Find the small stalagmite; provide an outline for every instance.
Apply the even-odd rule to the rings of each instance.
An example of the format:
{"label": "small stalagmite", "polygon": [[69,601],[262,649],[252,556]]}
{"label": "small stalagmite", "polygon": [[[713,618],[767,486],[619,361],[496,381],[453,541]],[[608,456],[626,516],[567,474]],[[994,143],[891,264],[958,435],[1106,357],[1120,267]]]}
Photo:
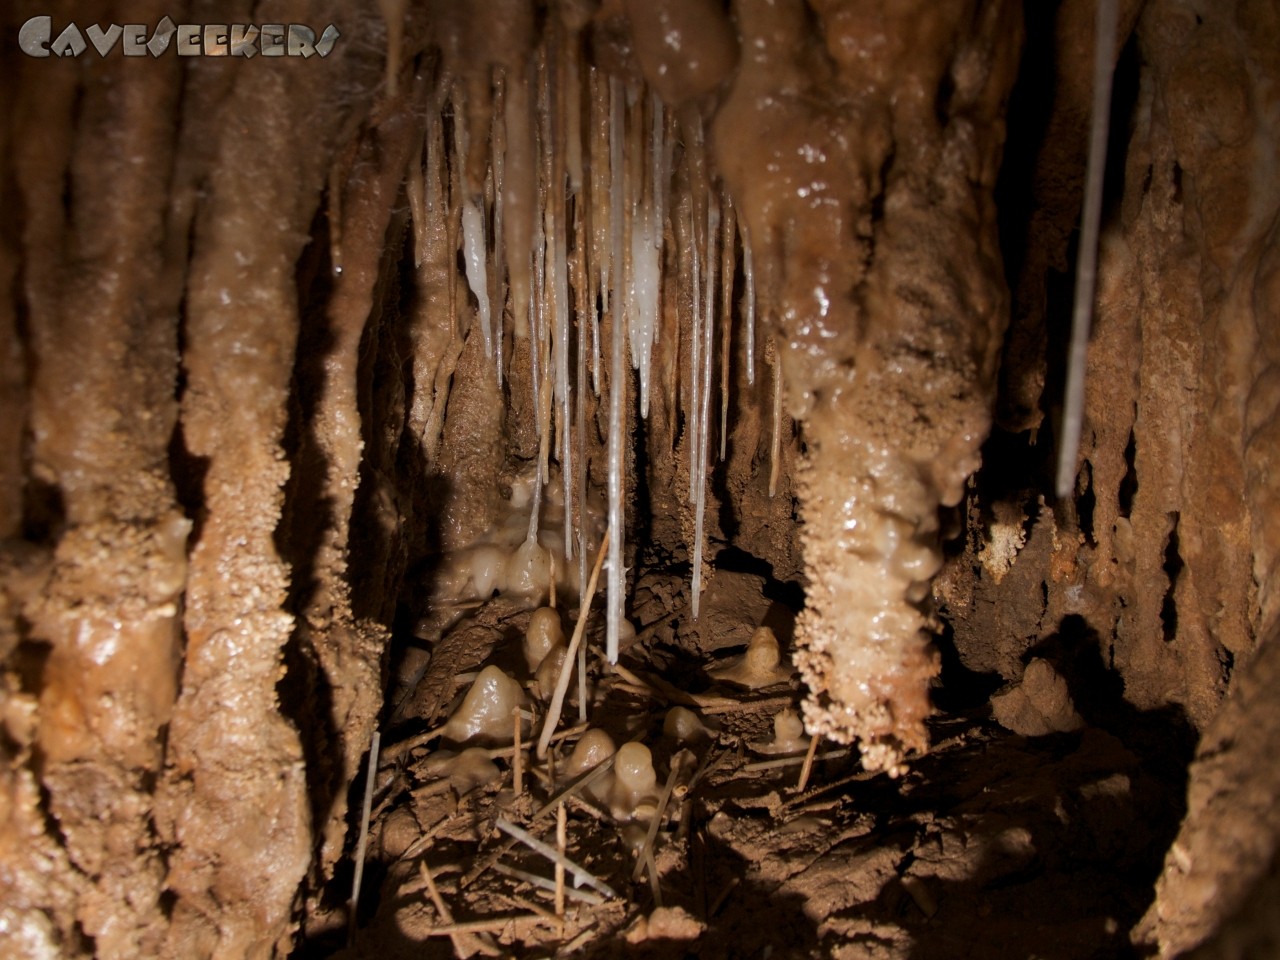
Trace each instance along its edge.
{"label": "small stalagmite", "polygon": [[721,666],[710,669],[708,673],[714,678],[754,690],[786,682],[792,677],[793,671],[789,664],[784,661],[779,643],[772,629],[762,625],[754,631],[745,653]]}
{"label": "small stalagmite", "polygon": [[[583,733],[563,767],[564,778],[571,781],[580,777],[615,755],[617,751],[614,741],[607,732],[599,728],[591,728]],[[607,806],[617,776],[613,770],[609,770],[592,783],[581,789],[583,795],[594,802]]]}
{"label": "small stalagmite", "polygon": [[565,638],[559,614],[551,607],[541,607],[533,612],[523,638],[523,651],[526,664],[530,672],[535,672],[554,647],[565,645]]}
{"label": "small stalagmite", "polygon": [[780,711],[773,717],[773,727],[774,735],[772,741],[752,743],[750,748],[757,753],[787,755],[803,753],[809,746],[810,738],[805,735],[803,721],[795,710],[788,708]]}
{"label": "small stalagmite", "polygon": [[469,743],[479,746],[493,746],[509,744],[513,741],[513,711],[522,705],[523,694],[519,684],[495,665],[488,665],[481,671],[459,706],[449,718],[442,730],[443,739],[456,743]]}
{"label": "small stalagmite", "polygon": [[477,746],[468,748],[457,753],[447,750],[440,750],[431,755],[420,767],[420,771],[424,776],[446,778],[459,796],[476,788],[496,781],[501,775],[498,767],[489,756],[486,748]]}
{"label": "small stalagmite", "polygon": [[628,821],[636,817],[645,809],[652,809],[658,798],[659,790],[651,752],[647,746],[637,741],[633,741],[620,746],[615,757],[614,770],[615,780],[609,796],[609,806],[612,814],[618,821]]}
{"label": "small stalagmite", "polygon": [[663,727],[663,735],[681,743],[699,743],[714,738],[716,731],[710,729],[696,713],[687,707],[677,705],[670,708],[664,718]]}

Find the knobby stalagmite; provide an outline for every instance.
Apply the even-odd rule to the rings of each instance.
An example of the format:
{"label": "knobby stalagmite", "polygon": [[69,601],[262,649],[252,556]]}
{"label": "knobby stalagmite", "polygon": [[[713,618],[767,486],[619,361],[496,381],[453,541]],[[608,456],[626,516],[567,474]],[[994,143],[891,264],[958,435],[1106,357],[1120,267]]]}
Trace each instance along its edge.
{"label": "knobby stalagmite", "polygon": [[[182,436],[189,455],[203,462],[201,523],[186,586],[184,619],[186,646],[181,688],[169,734],[166,776],[157,796],[157,817],[175,849],[168,862],[167,887],[177,896],[167,937],[171,955],[268,956],[291,935],[290,909],[312,856],[312,815],[303,749],[297,728],[282,715],[276,689],[295,622],[284,606],[291,576],[275,542],[289,470],[282,447],[299,320],[295,273],[343,120],[328,91],[308,77],[306,62],[292,61],[280,69],[263,57],[236,73],[217,115],[188,121],[209,124],[214,139],[207,190],[210,200],[197,216],[186,284]],[[254,117],[252,139],[237,137],[236,117]],[[300,19],[318,15],[313,9],[293,12]],[[334,379],[342,387],[340,353]],[[341,459],[331,468],[344,475]]]}
{"label": "knobby stalagmite", "polygon": [[845,743],[858,738],[867,766],[892,770],[908,751],[925,749],[929,680],[939,671],[921,604],[940,565],[937,507],[958,504],[987,432],[999,344],[1007,307],[992,197],[1003,141],[1003,105],[1016,72],[1020,17],[1013,4],[910,5],[900,10],[871,10],[845,3],[817,4],[820,33],[810,32],[802,3],[744,2],[737,7],[748,69],[740,70],[716,121],[716,152],[752,238],[761,307],[779,336],[789,406],[802,423],[807,452],[800,476],[807,601],[798,629],[801,670],[812,691],[805,714],[813,729]]}
{"label": "knobby stalagmite", "polygon": [[[176,65],[164,64],[141,84],[130,83],[119,61],[99,64],[95,89],[80,102],[86,122],[71,126],[79,89],[70,67],[45,74],[48,92],[44,113],[19,115],[11,128],[13,201],[30,210],[61,209],[64,190],[72,202],[65,216],[25,218],[19,243],[29,267],[21,277],[30,370],[28,476],[49,491],[43,523],[61,522],[60,536],[50,553],[12,555],[19,580],[9,586],[6,655],[14,655],[27,630],[46,644],[41,683],[34,691],[7,683],[5,703],[26,760],[8,775],[10,889],[5,890],[6,925],[35,950],[56,950],[72,916],[105,956],[134,956],[159,950],[166,931],[157,905],[167,882],[160,833],[151,817],[152,791],[165,763],[163,732],[172,717],[182,650],[182,600],[186,577],[186,541],[191,525],[178,508],[167,467],[167,446],[178,413],[172,392],[178,352],[177,311],[180,292],[163,270],[168,210],[154,199],[154,186],[169,177],[176,151],[171,129],[178,106]],[[55,817],[59,836],[52,844],[38,817]],[[46,138],[35,130],[51,121],[56,132]],[[31,765],[39,766],[39,787],[28,778]]]}

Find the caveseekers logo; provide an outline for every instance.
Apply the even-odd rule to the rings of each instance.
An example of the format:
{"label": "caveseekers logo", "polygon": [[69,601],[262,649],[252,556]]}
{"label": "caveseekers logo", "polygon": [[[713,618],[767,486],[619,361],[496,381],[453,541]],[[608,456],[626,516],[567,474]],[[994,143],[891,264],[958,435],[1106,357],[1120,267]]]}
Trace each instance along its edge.
{"label": "caveseekers logo", "polygon": [[298,24],[176,24],[166,15],[151,32],[146,24],[90,25],[83,31],[72,21],[54,36],[51,16],[36,16],[25,22],[19,32],[19,48],[30,57],[78,57],[91,47],[104,58],[117,49],[125,56],[162,56],[172,45],[178,56],[230,56],[250,58],[260,53],[267,57],[327,57],[340,35],[335,25],[329,24],[318,38],[310,27]]}

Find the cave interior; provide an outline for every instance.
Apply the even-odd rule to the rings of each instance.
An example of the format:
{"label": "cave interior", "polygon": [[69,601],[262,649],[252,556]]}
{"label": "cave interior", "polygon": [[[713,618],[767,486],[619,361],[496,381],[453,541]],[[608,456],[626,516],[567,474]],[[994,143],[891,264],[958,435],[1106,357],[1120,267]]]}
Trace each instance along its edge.
{"label": "cave interior", "polygon": [[[414,0],[161,4],[15,0],[0,13],[0,758],[0,953],[7,957],[1141,957],[1280,956],[1280,298],[1280,9],[1274,0]],[[311,28],[297,51],[263,54],[275,23]],[[38,56],[16,40],[50,19]]]}

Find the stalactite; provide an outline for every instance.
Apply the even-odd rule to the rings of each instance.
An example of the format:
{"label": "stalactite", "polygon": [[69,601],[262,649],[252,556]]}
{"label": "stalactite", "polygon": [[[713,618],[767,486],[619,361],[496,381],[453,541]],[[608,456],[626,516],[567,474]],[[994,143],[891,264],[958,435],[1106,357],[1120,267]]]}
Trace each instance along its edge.
{"label": "stalactite", "polygon": [[[531,376],[535,432],[540,440],[543,433],[543,403],[545,379],[543,352],[545,337],[543,330],[544,320],[545,286],[544,277],[545,245],[543,221],[541,216],[536,216],[532,237],[532,246],[530,254],[532,299],[528,308],[529,330],[528,346],[530,354]],[[540,464],[545,460],[540,452],[539,457]]]}
{"label": "stalactite", "polygon": [[508,287],[506,277],[507,269],[504,212],[506,136],[505,111],[505,81],[500,71],[495,78],[496,91],[490,135],[492,209],[493,213],[493,268],[491,275],[496,326],[494,333],[495,365],[498,385],[501,390],[504,383],[505,307]]}
{"label": "stalactite", "polygon": [[723,214],[722,223],[720,278],[721,283],[720,302],[720,421],[718,460],[724,462],[727,450],[732,338],[731,314],[732,310],[732,295],[736,265],[734,242],[736,231],[736,219],[733,207],[727,193],[722,193]]}
{"label": "stalactite", "polygon": [[576,197],[582,190],[584,181],[582,140],[581,81],[581,41],[578,31],[571,31],[564,39],[564,54],[560,61],[563,72],[561,91],[561,99],[564,122],[563,138],[565,146],[564,159],[570,197]]}
{"label": "stalactite", "polygon": [[536,200],[536,170],[532,136],[528,70],[522,67],[508,70],[504,76],[504,200],[506,233],[504,243],[509,256],[508,269],[511,292],[514,330],[517,339],[529,336],[531,297],[531,278],[528,251],[532,250]]}
{"label": "stalactite", "polygon": [[[653,345],[657,336],[661,293],[662,227],[660,197],[661,160],[663,152],[663,115],[660,102],[651,96],[648,103],[652,113],[647,139],[647,151],[635,149],[636,163],[649,159],[633,188],[640,205],[632,220],[630,238],[631,267],[628,294],[628,322],[632,362],[640,377],[641,416],[648,417]],[[636,114],[641,115],[645,100],[637,97]]]}
{"label": "stalactite", "polygon": [[[314,849],[304,754],[298,731],[278,710],[282,653],[295,623],[284,607],[290,575],[275,542],[288,467],[280,453],[299,316],[293,272],[324,177],[325,144],[334,132],[313,128],[315,139],[298,140],[291,132],[296,116],[330,117],[325,90],[298,83],[290,99],[243,73],[224,115],[257,117],[276,138],[259,137],[248,151],[238,134],[221,136],[208,188],[207,212],[197,224],[187,290],[185,366],[189,385],[181,404],[185,436],[194,455],[205,458],[202,536],[192,553],[184,614],[186,639],[182,689],[169,731],[168,769],[157,806],[173,844],[168,866],[168,885],[176,896],[169,934],[172,955],[199,955],[198,944],[215,944],[224,956],[266,956],[289,932],[295,896]],[[254,265],[255,283],[247,285],[245,263]],[[262,218],[266,208],[283,211],[279,217]]]}
{"label": "stalactite", "polygon": [[340,275],[343,269],[342,204],[341,200],[344,183],[343,171],[339,165],[335,164],[328,173],[326,194],[330,265],[331,272],[336,276]]}
{"label": "stalactite", "polygon": [[419,266],[426,255],[427,235],[428,226],[423,174],[423,154],[425,143],[420,142],[410,157],[405,176],[405,188],[410,210],[414,241],[414,267]]}
{"label": "stalactite", "polygon": [[[6,112],[0,191],[11,217],[0,245],[3,284],[17,370],[3,370],[5,400],[21,389],[21,403],[3,407],[3,418],[18,432],[11,465],[20,478],[13,529],[3,530],[0,554],[0,709],[5,716],[0,781],[0,951],[7,956],[63,956],[88,941],[97,956],[111,960],[158,953],[165,938],[167,864],[161,848],[171,835],[153,815],[152,792],[166,765],[163,733],[174,715],[183,646],[183,598],[188,582],[187,543],[191,525],[178,504],[165,454],[178,419],[179,285],[164,281],[168,256],[187,254],[165,231],[175,227],[187,237],[191,213],[166,225],[166,204],[156,204],[157,185],[174,177],[180,72],[162,64],[130,81],[127,61],[95,63],[93,73],[32,71],[22,82],[6,81],[6,100],[40,88],[40,111]],[[23,544],[34,478],[59,497],[57,531]],[[306,191],[316,204],[323,176],[308,166]],[[40,652],[37,670],[22,667],[21,648]],[[274,900],[267,908],[268,923],[279,919]]]}
{"label": "stalactite", "polygon": [[699,615],[705,533],[705,517],[707,486],[707,473],[710,445],[710,415],[715,323],[717,243],[720,224],[720,206],[716,197],[709,197],[707,205],[706,246],[702,257],[705,264],[705,279],[701,383],[698,413],[699,422],[699,444],[696,456],[697,477],[695,507],[694,551],[692,564],[691,607],[693,619],[697,619]]}
{"label": "stalactite", "polygon": [[568,281],[567,230],[564,222],[565,210],[563,190],[558,190],[554,201],[557,212],[557,221],[554,225],[555,235],[555,277],[556,373],[559,414],[557,433],[560,449],[560,461],[566,518],[564,525],[564,555],[567,560],[574,556],[572,520],[572,502],[573,468],[571,431],[572,415],[572,394],[569,369],[569,343],[570,321]]}
{"label": "stalactite", "polygon": [[394,98],[398,95],[399,77],[401,61],[407,0],[378,0],[378,8],[386,28],[386,52],[384,82],[387,98]]}
{"label": "stalactite", "polygon": [[[300,629],[314,652],[319,670],[333,691],[323,713],[314,718],[345,734],[341,748],[331,756],[344,783],[354,779],[380,707],[381,654],[390,637],[383,623],[355,615],[349,555],[355,498],[361,482],[361,461],[365,453],[358,390],[361,344],[370,315],[374,315],[385,242],[407,159],[415,160],[424,133],[419,111],[401,111],[379,125],[376,137],[364,138],[356,155],[345,205],[350,240],[346,269],[334,283],[326,310],[327,356],[318,383],[308,385],[320,396],[311,415],[311,427],[295,456],[298,473],[288,489],[288,502],[313,507],[298,487],[324,476],[323,496],[330,518],[310,559],[318,584],[304,612]],[[334,796],[327,820],[314,826],[324,837],[319,866],[326,877],[342,855],[346,830],[346,795]],[[314,518],[286,512],[282,525],[311,524]],[[419,103],[426,99],[423,81],[417,81],[411,94]],[[411,168],[411,180],[421,181],[420,169]]]}
{"label": "stalactite", "polygon": [[783,417],[784,377],[776,342],[771,336],[766,345],[766,359],[773,369],[772,378],[773,382],[770,426],[770,459],[768,490],[770,498],[776,496],[781,465],[781,440]]}
{"label": "stalactite", "polygon": [[745,346],[745,357],[747,384],[754,387],[756,371],[756,294],[754,268],[749,234],[746,224],[739,220],[739,232],[743,254],[744,293],[742,310],[743,316],[743,334]]}
{"label": "stalactite", "polygon": [[[461,252],[461,217],[465,193],[465,127],[462,112],[457,102],[457,89],[451,84],[448,91],[452,138],[446,146],[446,160],[448,175],[446,230],[449,238],[449,245],[455,256]],[[460,337],[466,332],[459,327],[458,292],[459,276],[457,270],[449,270],[448,275],[448,309],[450,321],[457,329]]]}
{"label": "stalactite", "polygon": [[702,447],[702,436],[706,418],[703,403],[702,373],[705,349],[705,277],[711,269],[707,256],[708,240],[706,233],[709,202],[705,132],[700,114],[686,110],[681,116],[681,131],[686,144],[685,160],[689,197],[689,235],[692,240],[692,272],[690,286],[692,301],[690,342],[690,397],[691,413],[689,419],[689,503],[695,503],[700,485],[700,469],[697,465],[698,452]]}
{"label": "stalactite", "polygon": [[535,209],[535,302],[538,325],[535,340],[538,346],[538,400],[539,460],[542,484],[551,480],[550,466],[553,432],[553,419],[557,413],[554,390],[558,372],[553,360],[553,344],[556,338],[556,289],[553,274],[549,280],[548,266],[553,272],[556,268],[554,238],[548,228],[553,226],[553,170],[556,165],[553,148],[552,119],[554,115],[553,65],[546,44],[539,49],[536,61],[539,88],[535,155],[538,159],[537,201]]}
{"label": "stalactite", "polygon": [[439,303],[448,301],[448,289],[454,266],[448,255],[450,241],[446,154],[442,103],[444,96],[443,89],[436,89],[428,103],[425,160],[423,173],[426,210],[426,254],[414,274],[421,304],[410,326],[410,336],[413,343],[413,377],[424,388],[414,391],[409,417],[410,426],[421,445],[424,458],[430,463],[438,463],[449,385],[460,348],[454,320],[439,323]]}
{"label": "stalactite", "polygon": [[581,180],[580,143],[570,145],[580,135],[579,124],[570,122],[570,115],[576,116],[576,90],[569,91],[569,55],[565,50],[570,43],[558,25],[552,28],[553,36],[547,68],[549,109],[547,119],[549,139],[545,147],[550,153],[547,165],[550,175],[547,203],[551,250],[554,267],[552,280],[557,419],[557,441],[564,512],[563,529],[563,555],[566,563],[575,556],[573,497],[575,471],[573,459],[573,394],[570,370],[570,317],[568,236],[569,198],[566,188],[571,187],[574,145],[577,149],[577,180]]}
{"label": "stalactite", "polygon": [[[620,299],[616,294],[611,299],[611,355],[609,385],[608,484],[608,529],[609,533],[606,629],[606,652],[609,663],[617,663],[620,629],[623,613],[625,578],[622,562],[625,531],[623,498],[624,494],[622,415],[625,394],[624,365],[625,332]],[[620,79],[612,76],[609,80],[610,223],[612,276],[617,290],[620,286],[616,272],[622,264],[623,178],[624,93]]]}
{"label": "stalactite", "polygon": [[487,357],[493,356],[493,340],[489,291],[489,278],[487,248],[484,225],[483,199],[467,199],[462,206],[462,228],[465,270],[470,289],[477,299],[477,310]]}
{"label": "stalactite", "polygon": [[573,503],[573,515],[577,546],[579,605],[587,582],[587,526],[586,507],[588,478],[587,433],[587,369],[588,317],[594,313],[588,302],[590,285],[583,220],[585,207],[579,192],[574,203],[574,255],[570,262],[575,295],[576,366],[573,387],[574,401],[574,436],[576,451],[575,497]]}
{"label": "stalactite", "polygon": [[633,82],[626,82],[624,86],[626,104],[623,115],[623,218],[620,227],[622,239],[622,260],[615,287],[615,294],[619,299],[618,313],[627,329],[627,339],[633,369],[637,368],[636,352],[632,343],[632,326],[638,312],[637,270],[638,266],[634,242],[638,219],[643,220],[641,207],[644,202],[644,174],[643,123],[644,105],[638,86]]}
{"label": "stalactite", "polygon": [[[694,404],[692,398],[691,332],[694,324],[692,272],[694,268],[691,201],[688,190],[684,188],[684,177],[688,166],[682,164],[680,169],[672,172],[677,184],[669,198],[669,220],[676,271],[672,282],[667,284],[669,293],[662,316],[668,327],[665,387],[668,416],[667,429],[671,454],[677,462],[691,463],[691,455],[687,451],[682,458],[680,451],[691,443],[690,422]],[[687,503],[692,501],[691,487],[683,483],[684,477],[679,477],[674,484],[684,495],[679,498]]]}
{"label": "stalactite", "polygon": [[591,272],[591,364],[593,393],[598,397],[600,393],[600,367],[601,363],[600,318],[609,308],[609,291],[612,250],[610,206],[610,144],[611,116],[609,102],[609,82],[593,64],[589,71],[589,110],[590,204],[588,212],[590,223],[590,251],[589,262],[594,268]]}
{"label": "stalactite", "polygon": [[661,252],[664,246],[670,194],[670,182],[674,139],[668,131],[671,116],[656,93],[650,93],[650,108],[652,116],[652,130],[650,135],[651,163],[654,188],[653,202],[654,212],[654,228],[652,240],[659,252],[658,261],[660,268],[664,262]]}

